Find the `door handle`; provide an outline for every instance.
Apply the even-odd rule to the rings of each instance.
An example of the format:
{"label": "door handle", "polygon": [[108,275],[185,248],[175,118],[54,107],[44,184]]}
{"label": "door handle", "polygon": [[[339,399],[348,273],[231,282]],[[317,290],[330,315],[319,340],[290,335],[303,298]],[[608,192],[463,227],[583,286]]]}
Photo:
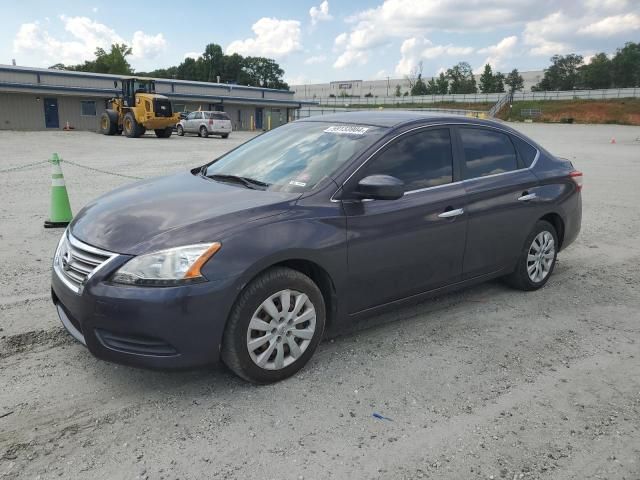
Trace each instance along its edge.
{"label": "door handle", "polygon": [[457,208],[459,209],[453,209],[445,211],[438,215],[439,218],[451,218],[456,217],[463,214],[465,211],[461,208]]}
{"label": "door handle", "polygon": [[518,198],[518,201],[528,201],[536,198],[536,194],[534,193],[530,193],[524,192],[523,195]]}

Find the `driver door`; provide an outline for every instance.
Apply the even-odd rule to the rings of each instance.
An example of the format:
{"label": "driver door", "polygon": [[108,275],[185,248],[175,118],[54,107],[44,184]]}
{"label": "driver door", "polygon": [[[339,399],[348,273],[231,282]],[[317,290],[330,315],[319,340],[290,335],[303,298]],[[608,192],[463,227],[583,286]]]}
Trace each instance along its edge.
{"label": "driver door", "polygon": [[464,211],[465,191],[459,180],[459,170],[455,163],[451,130],[447,127],[435,127],[402,134],[367,162],[356,174],[355,183],[366,176],[378,174],[394,176],[405,182],[405,195],[398,200],[344,200],[343,204],[347,219],[347,232],[349,295],[349,313],[356,313],[461,281],[467,221]]}

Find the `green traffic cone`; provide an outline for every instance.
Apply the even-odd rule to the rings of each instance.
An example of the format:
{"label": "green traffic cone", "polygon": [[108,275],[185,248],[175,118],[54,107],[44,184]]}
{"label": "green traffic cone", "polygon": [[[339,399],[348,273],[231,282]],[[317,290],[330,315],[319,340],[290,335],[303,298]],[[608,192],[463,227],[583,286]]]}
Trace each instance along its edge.
{"label": "green traffic cone", "polygon": [[64,178],[60,164],[60,159],[57,153],[54,153],[50,161],[52,164],[52,177],[51,202],[50,219],[44,222],[44,228],[59,228],[66,227],[72,219],[72,214]]}

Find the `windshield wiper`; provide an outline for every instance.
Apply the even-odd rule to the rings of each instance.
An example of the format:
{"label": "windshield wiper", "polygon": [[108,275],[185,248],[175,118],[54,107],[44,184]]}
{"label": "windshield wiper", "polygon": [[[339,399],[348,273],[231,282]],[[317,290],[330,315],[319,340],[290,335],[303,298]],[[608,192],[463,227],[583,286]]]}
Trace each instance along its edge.
{"label": "windshield wiper", "polygon": [[256,187],[263,189],[269,186],[270,184],[257,180],[247,177],[240,176],[227,174],[212,174],[206,176],[209,178],[225,181],[233,181],[241,184],[248,188],[252,189],[256,189]]}

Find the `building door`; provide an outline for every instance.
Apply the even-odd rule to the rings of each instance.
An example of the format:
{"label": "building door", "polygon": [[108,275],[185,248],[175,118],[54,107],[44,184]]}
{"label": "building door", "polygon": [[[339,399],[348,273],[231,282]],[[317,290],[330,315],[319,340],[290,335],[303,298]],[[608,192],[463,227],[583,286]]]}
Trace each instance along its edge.
{"label": "building door", "polygon": [[255,128],[260,131],[263,127],[263,108],[256,108],[255,113]]}
{"label": "building door", "polygon": [[47,128],[59,128],[58,102],[56,98],[44,98],[44,104],[45,126]]}

